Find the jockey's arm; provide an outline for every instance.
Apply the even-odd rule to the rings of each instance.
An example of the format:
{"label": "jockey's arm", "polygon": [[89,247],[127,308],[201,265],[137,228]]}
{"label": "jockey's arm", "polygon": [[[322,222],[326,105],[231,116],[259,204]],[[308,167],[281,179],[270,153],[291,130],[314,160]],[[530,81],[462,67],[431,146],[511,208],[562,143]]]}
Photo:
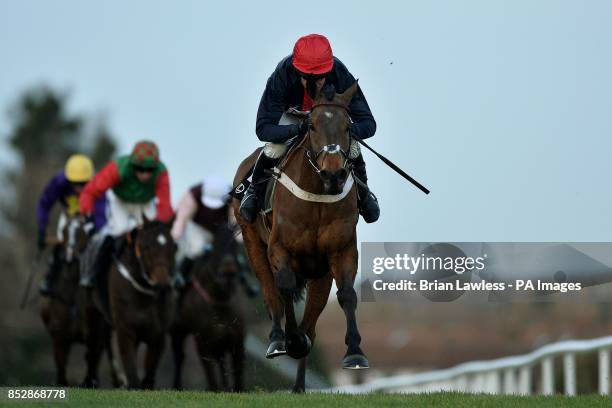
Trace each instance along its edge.
{"label": "jockey's arm", "polygon": [[287,125],[278,125],[279,121],[285,110],[284,90],[285,86],[279,74],[275,72],[268,80],[258,108],[256,124],[256,133],[259,139],[264,142],[282,143],[299,133],[299,126],[295,124]]}
{"label": "jockey's arm", "polygon": [[49,220],[49,215],[54,205],[60,199],[60,186],[63,176],[61,172],[51,179],[45,187],[38,202],[37,209],[37,221],[39,234],[44,234],[46,230]]}
{"label": "jockey's arm", "polygon": [[171,206],[170,195],[170,188],[169,175],[167,170],[164,170],[159,176],[156,181],[155,188],[155,192],[157,200],[157,214],[156,218],[163,222],[169,222],[173,215],[173,211]]}
{"label": "jockey's arm", "polygon": [[107,190],[112,188],[120,183],[120,175],[115,161],[111,161],[99,172],[93,178],[85,187],[80,195],[80,212],[86,216],[90,216],[94,214],[97,199],[101,198],[105,194]]}
{"label": "jockey's arm", "polygon": [[183,234],[188,221],[192,219],[197,210],[197,204],[192,195],[189,189],[182,197],[180,201],[176,210],[176,218],[174,222],[171,230],[171,234],[174,240],[177,241],[181,238]]}
{"label": "jockey's arm", "polygon": [[[376,123],[366,99],[360,87],[354,95],[349,105],[350,117],[353,122],[351,132],[359,139],[366,139],[373,136],[376,131]],[[355,80],[351,73],[347,73],[347,80],[345,89],[352,85]]]}

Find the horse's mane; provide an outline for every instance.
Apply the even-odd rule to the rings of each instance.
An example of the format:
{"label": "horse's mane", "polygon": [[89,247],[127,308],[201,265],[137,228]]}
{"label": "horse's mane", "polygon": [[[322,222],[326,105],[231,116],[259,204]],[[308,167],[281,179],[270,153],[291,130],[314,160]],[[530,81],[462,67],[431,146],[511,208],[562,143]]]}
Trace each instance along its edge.
{"label": "horse's mane", "polygon": [[149,221],[143,224],[139,229],[143,232],[153,230],[158,230],[163,228],[166,229],[170,228],[168,223],[166,223],[162,221],[156,219],[156,220]]}

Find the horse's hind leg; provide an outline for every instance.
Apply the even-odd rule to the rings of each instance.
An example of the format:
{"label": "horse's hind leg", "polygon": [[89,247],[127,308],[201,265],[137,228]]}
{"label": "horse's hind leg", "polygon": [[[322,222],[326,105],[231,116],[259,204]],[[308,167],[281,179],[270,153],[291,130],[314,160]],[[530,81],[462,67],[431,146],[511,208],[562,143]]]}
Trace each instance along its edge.
{"label": "horse's hind leg", "polygon": [[222,391],[229,391],[230,387],[229,386],[229,378],[230,370],[228,370],[228,362],[227,357],[225,353],[221,353],[216,360],[218,365],[220,369]]}
{"label": "horse's hind leg", "polygon": [[107,325],[102,315],[93,307],[87,307],[85,310],[85,329],[86,359],[87,369],[86,376],[81,385],[88,388],[94,388],[98,387],[98,367],[101,356],[105,346],[104,341],[104,334],[107,329]]}
{"label": "horse's hind leg", "polygon": [[173,332],[171,336],[172,346],[174,365],[174,372],[173,387],[177,390],[182,390],[182,369],[185,355],[184,350],[184,341],[186,336],[185,333],[179,332]]}
{"label": "horse's hind leg", "polygon": [[234,344],[231,353],[233,377],[233,385],[232,390],[235,392],[241,392],[243,389],[243,380],[244,360],[245,354],[244,343],[244,339],[240,337]]}
{"label": "horse's hind leg", "polygon": [[68,385],[66,374],[66,369],[69,351],[70,351],[70,342],[63,338],[54,337],[53,342],[54,353],[54,357],[56,365],[57,374],[56,381],[58,386],[63,387]]}
{"label": "horse's hind leg", "polygon": [[111,382],[114,388],[120,387],[123,383],[122,378],[121,379],[122,374],[119,367],[114,355],[111,338],[112,333],[109,326],[105,339],[105,346],[110,369]]}
{"label": "horse's hind leg", "polygon": [[215,373],[215,369],[214,364],[206,352],[206,346],[200,338],[196,338],[196,346],[200,362],[205,373],[208,381],[208,390],[213,391],[218,391],[219,387]]}
{"label": "horse's hind leg", "polygon": [[351,249],[342,253],[332,256],[330,260],[330,269],[338,287],[337,296],[338,301],[344,312],[347,324],[347,328],[345,338],[345,343],[347,346],[347,351],[343,360],[343,368],[348,369],[362,369],[369,368],[369,362],[360,347],[361,339],[357,326],[356,318],[357,296],[353,286],[357,268],[357,252],[356,247],[352,247]]}
{"label": "horse's hind leg", "polygon": [[[328,274],[319,279],[309,281],[308,284],[306,301],[303,318],[300,327],[309,337],[313,345],[314,344],[316,333],[315,328],[319,317],[327,303],[333,279],[331,274]],[[300,393],[305,391],[305,383],[306,357],[303,357],[299,362],[293,393],[294,392]]]}
{"label": "horse's hind leg", "polygon": [[264,301],[268,309],[272,323],[272,328],[269,335],[270,342],[266,354],[266,358],[273,358],[285,354],[285,337],[281,323],[284,313],[284,309],[283,304],[276,286],[274,276],[271,270],[267,255],[267,246],[262,242],[254,225],[241,222],[241,226],[245,245],[251,267],[254,271],[263,289]]}
{"label": "horse's hind leg", "polygon": [[142,388],[147,389],[153,389],[155,384],[156,371],[163,353],[165,344],[165,333],[147,344],[147,348],[145,360],[145,375],[141,384]]}

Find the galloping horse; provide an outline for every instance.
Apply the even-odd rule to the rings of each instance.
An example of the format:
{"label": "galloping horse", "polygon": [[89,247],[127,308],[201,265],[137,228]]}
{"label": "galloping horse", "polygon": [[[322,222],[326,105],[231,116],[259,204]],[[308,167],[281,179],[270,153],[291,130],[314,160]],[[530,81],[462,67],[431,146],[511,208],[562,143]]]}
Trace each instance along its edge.
{"label": "galloping horse", "polygon": [[[232,230],[226,225],[220,225],[214,233],[213,247],[210,252],[199,258],[195,263],[193,280],[181,297],[176,319],[171,330],[175,367],[174,388],[181,389],[181,372],[184,359],[184,340],[188,335],[193,334],[199,358],[208,380],[209,390],[214,391],[219,390],[216,371],[218,365],[221,376],[222,389],[240,392],[243,387],[244,342],[245,332],[243,319],[230,302],[237,289],[240,269],[238,258],[239,248]],[[225,358],[231,356],[231,365]],[[234,375],[230,386],[230,373]]]}
{"label": "galloping horse", "polygon": [[[338,287],[337,298],[345,314],[347,325],[345,342],[348,347],[343,362],[343,368],[352,369],[368,368],[369,362],[360,348],[361,338],[358,331],[356,320],[357,295],[353,287],[358,261],[356,226],[358,219],[357,194],[352,174],[346,163],[351,141],[348,106],[358,87],[357,81],[341,95],[328,88],[316,97],[311,113],[312,127],[306,136],[292,149],[275,175],[278,179],[272,200],[273,214],[260,215],[255,223],[250,224],[240,217],[238,199],[233,202],[234,212],[241,227],[250,262],[263,287],[265,301],[272,319],[272,327],[267,357],[272,358],[285,353],[296,359],[300,359],[294,392],[304,392],[306,357],[315,338],[315,325],[327,302],[333,279]],[[247,175],[261,149],[258,149],[240,164],[233,185],[238,185]],[[298,326],[294,312],[294,300],[299,297],[306,284],[308,290],[302,323]],[[283,314],[285,318],[285,331],[280,327]]]}
{"label": "galloping horse", "polygon": [[[82,319],[80,305],[83,301],[79,296],[79,257],[87,245],[88,239],[88,233],[85,221],[81,216],[73,216],[68,218],[62,233],[63,239],[59,246],[54,247],[54,251],[60,251],[59,255],[63,262],[51,296],[43,299],[40,314],[47,329],[53,340],[54,357],[56,366],[57,386],[67,386],[66,369],[68,358],[72,344],[83,342]],[[111,373],[113,385],[118,386],[118,380],[110,344],[110,336],[101,339],[102,347],[106,349],[111,367]]]}
{"label": "galloping horse", "polygon": [[[145,216],[143,225],[129,232],[125,238],[125,244],[113,263],[107,276],[110,316],[110,322],[117,335],[117,339],[123,367],[127,380],[127,388],[153,388],[156,370],[164,349],[166,332],[170,324],[173,313],[174,299],[170,284],[170,274],[173,268],[176,245],[171,236],[169,225],[158,221],[149,221]],[[147,347],[145,361],[145,377],[139,382],[137,366],[137,350],[140,343],[145,343]],[[97,311],[105,316],[107,311],[100,310],[102,302],[98,302]],[[95,338],[87,346],[97,347]],[[93,355],[99,355],[94,348]]]}

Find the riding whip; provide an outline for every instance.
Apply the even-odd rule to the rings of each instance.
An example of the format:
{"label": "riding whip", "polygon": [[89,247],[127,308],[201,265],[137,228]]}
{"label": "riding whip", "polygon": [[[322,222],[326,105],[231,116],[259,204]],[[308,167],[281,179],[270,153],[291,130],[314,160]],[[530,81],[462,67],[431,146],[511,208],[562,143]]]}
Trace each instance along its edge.
{"label": "riding whip", "polygon": [[38,251],[34,260],[32,261],[28,278],[24,292],[22,296],[20,306],[20,310],[23,310],[26,306],[29,295],[34,277],[38,269],[37,267],[39,263],[42,256],[42,251]]}
{"label": "riding whip", "polygon": [[358,142],[369,150],[373,153],[386,164],[391,168],[426,194],[430,194],[430,190],[425,187],[413,178],[392,162],[388,159],[382,155],[377,152],[372,148],[365,142],[357,137],[353,136]]}

